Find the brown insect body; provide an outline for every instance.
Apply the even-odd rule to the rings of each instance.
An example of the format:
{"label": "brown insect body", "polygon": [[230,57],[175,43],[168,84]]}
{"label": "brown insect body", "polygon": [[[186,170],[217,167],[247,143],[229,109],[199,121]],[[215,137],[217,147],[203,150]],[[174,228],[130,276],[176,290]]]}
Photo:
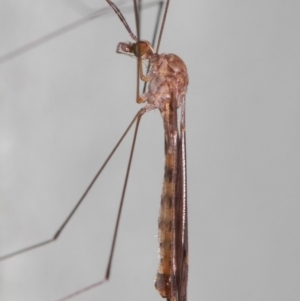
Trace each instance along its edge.
{"label": "brown insect body", "polygon": [[[166,298],[171,301],[182,301],[186,300],[186,294],[187,272],[188,267],[187,258],[187,233],[186,196],[183,195],[183,183],[182,156],[181,147],[184,147],[182,137],[182,131],[186,130],[181,122],[181,130],[178,130],[177,117],[177,109],[184,104],[188,81],[188,77],[186,67],[182,60],[177,56],[173,54],[162,54],[157,57],[157,63],[152,65],[151,73],[155,74],[149,86],[148,99],[161,105],[160,109],[163,119],[165,135],[165,167],[164,180],[161,201],[161,207],[159,217],[159,231],[160,263],[156,278],[155,285],[161,296]],[[153,97],[153,91],[156,91],[157,98]]]}
{"label": "brown insect body", "polygon": [[[187,216],[186,182],[185,159],[185,122],[184,118],[185,106],[185,96],[187,91],[188,79],[187,69],[183,61],[176,54],[154,54],[150,43],[146,41],[142,41],[132,44],[118,43],[117,52],[127,54],[132,53],[136,55],[141,59],[149,59],[151,67],[150,71],[146,76],[140,75],[141,79],[149,83],[148,91],[140,96],[137,101],[139,102],[147,102],[146,110],[159,109],[163,118],[165,137],[165,168],[163,188],[161,199],[161,206],[159,218],[159,235],[160,263],[156,277],[155,286],[161,296],[169,301],[186,301],[188,265]],[[182,114],[181,118],[180,129],[178,129],[177,114],[177,109],[182,107]]]}

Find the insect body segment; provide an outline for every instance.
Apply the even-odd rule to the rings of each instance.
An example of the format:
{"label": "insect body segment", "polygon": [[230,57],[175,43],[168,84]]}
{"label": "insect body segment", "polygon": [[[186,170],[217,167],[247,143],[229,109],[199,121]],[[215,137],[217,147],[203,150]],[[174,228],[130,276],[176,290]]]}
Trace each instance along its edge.
{"label": "insect body segment", "polygon": [[187,91],[188,79],[187,70],[185,65],[181,59],[177,55],[171,54],[153,54],[150,58],[151,69],[150,70],[146,77],[147,81],[149,81],[149,91],[140,96],[140,98],[149,103],[160,109],[164,110],[166,101],[171,102],[172,94],[176,101],[176,107],[173,108],[176,109],[180,107],[184,99],[185,95]]}

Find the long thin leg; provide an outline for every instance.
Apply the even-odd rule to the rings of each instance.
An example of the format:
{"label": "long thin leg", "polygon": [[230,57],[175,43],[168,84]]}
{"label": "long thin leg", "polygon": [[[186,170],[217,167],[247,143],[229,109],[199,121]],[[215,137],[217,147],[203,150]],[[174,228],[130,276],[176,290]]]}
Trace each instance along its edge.
{"label": "long thin leg", "polygon": [[[159,6],[156,19],[154,32],[151,43],[152,46],[155,47],[155,44],[158,31],[159,27],[159,23],[161,18],[161,16],[163,5],[163,1],[158,2]],[[144,94],[146,90],[147,84],[147,82],[144,82],[143,91],[142,93]],[[146,74],[148,74],[150,69],[150,62],[148,62],[146,72]]]}
{"label": "long thin leg", "polygon": [[[123,134],[109,155],[95,176],[83,194],[67,217],[63,223],[56,232],[52,238],[38,243],[27,247],[16,251],[0,257],[0,261],[7,259],[12,257],[40,247],[48,244],[57,240],[63,230],[87,195],[90,190],[98,178],[117,149],[136,120],[140,120],[141,116],[148,110],[144,108],[137,113]],[[126,180],[127,182],[127,177]]]}
{"label": "long thin leg", "polygon": [[[140,94],[140,77],[142,73],[143,75],[142,68],[142,64],[140,55],[138,55],[137,58],[137,69],[136,92],[136,99],[138,103],[138,101]],[[135,19],[136,27],[137,43],[141,42],[140,41],[140,17],[139,13],[140,13],[138,4],[137,4],[136,0],[134,0],[134,7]],[[138,51],[140,54],[140,44],[138,44],[139,49]],[[140,5],[140,2],[139,3]]]}
{"label": "long thin leg", "polygon": [[166,0],[166,5],[163,18],[161,26],[159,35],[156,49],[156,53],[158,53],[160,45],[161,40],[162,38],[162,34],[163,32],[166,19],[166,18],[168,11],[170,0]]}
{"label": "long thin leg", "polygon": [[135,130],[132,144],[128,163],[126,172],[125,181],[124,181],[122,193],[118,212],[112,243],[111,248],[109,259],[105,276],[105,280],[109,280],[110,272],[115,246],[117,236],[119,225],[124,199],[128,181],[132,160],[138,130],[140,121],[142,115],[138,115],[136,121],[136,126]]}
{"label": "long thin leg", "polygon": [[104,279],[93,284],[83,288],[63,298],[58,300],[59,301],[64,301],[72,298],[78,295],[96,287],[101,285],[107,281],[109,280],[112,262],[113,258],[118,231],[124,200],[130,171],[134,149],[136,141],[137,134],[139,126],[140,120],[144,113],[143,111],[140,115],[141,110],[136,116],[133,121],[137,120],[136,121],[136,125],[133,139],[130,154],[126,172],[125,181],[124,181],[122,193],[118,211],[118,213],[115,226],[113,238],[111,246],[109,258]]}

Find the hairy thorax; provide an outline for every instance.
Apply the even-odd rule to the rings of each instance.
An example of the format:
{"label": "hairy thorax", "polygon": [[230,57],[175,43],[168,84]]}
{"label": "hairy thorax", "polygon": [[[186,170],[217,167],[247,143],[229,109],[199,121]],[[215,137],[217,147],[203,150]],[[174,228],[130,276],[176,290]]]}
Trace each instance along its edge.
{"label": "hairy thorax", "polygon": [[177,102],[177,109],[181,106],[187,91],[188,79],[187,69],[184,63],[177,55],[173,54],[153,54],[150,59],[151,69],[146,78],[149,83],[148,92],[147,92],[140,96],[140,98],[143,102],[146,101],[150,104],[158,108],[162,108],[165,102],[170,100],[172,96],[176,98]]}

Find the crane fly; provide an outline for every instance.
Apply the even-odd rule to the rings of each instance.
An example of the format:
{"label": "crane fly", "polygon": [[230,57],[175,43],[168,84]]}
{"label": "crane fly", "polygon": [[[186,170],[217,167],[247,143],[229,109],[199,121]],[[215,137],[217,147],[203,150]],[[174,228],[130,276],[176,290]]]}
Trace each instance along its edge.
{"label": "crane fly", "polygon": [[[120,42],[117,47],[117,53],[137,57],[137,85],[136,102],[144,105],[137,113],[116,145],[76,205],[52,238],[3,256],[0,259],[3,260],[48,244],[57,240],[67,224],[94,184],[104,168],[131,128],[135,123],[135,129],[124,183],[107,267],[104,279],[67,296],[59,300],[66,300],[102,284],[108,280],[110,276],[111,267],[119,225],[132,159],[138,130],[141,118],[148,112],[158,109],[162,117],[164,129],[165,160],[164,177],[159,218],[159,265],[155,281],[155,286],[160,295],[168,301],[187,301],[188,257],[187,197],[186,164],[186,154],[185,99],[188,83],[187,69],[183,61],[176,54],[158,54],[161,39],[170,1],[166,1],[157,44],[155,52],[151,42],[144,40],[140,40],[139,20],[141,3],[134,0],[134,8],[137,31],[136,35],[132,32],[119,8],[111,0],[106,0],[120,19],[133,41],[129,43]],[[2,58],[4,62],[36,46],[53,36],[49,36],[26,48],[22,48]],[[148,85],[148,91],[140,92],[139,83],[140,79]],[[148,70],[144,73],[143,62],[149,62]],[[177,116],[180,109],[180,122]],[[63,33],[64,29],[59,34]]]}

